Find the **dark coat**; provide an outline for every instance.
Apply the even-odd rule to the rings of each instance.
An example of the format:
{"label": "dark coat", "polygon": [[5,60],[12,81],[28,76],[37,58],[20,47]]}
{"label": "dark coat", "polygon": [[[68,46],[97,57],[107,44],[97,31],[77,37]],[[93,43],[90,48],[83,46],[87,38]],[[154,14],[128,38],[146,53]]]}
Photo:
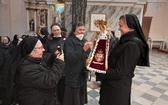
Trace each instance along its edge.
{"label": "dark coat", "polygon": [[74,87],[79,87],[83,85],[86,81],[87,74],[86,72],[86,68],[85,66],[86,60],[88,57],[90,50],[86,51],[86,53],[83,49],[83,46],[86,41],[87,41],[86,39],[80,40],[73,34],[69,36],[66,40],[64,47],[65,66],[65,72],[66,76],[65,83],[67,86]]}
{"label": "dark coat", "polygon": [[20,65],[15,77],[16,90],[18,98],[19,104],[22,105],[58,105],[53,103],[58,103],[57,101],[56,92],[55,88],[62,74],[62,72],[64,68],[64,62],[57,59],[55,61],[52,66],[49,61],[47,63],[48,59],[47,57],[43,57],[43,59],[37,59],[28,57],[27,59],[22,59],[22,63]]}
{"label": "dark coat", "polygon": [[9,58],[10,56],[8,48],[5,44],[0,42],[0,87],[5,88],[6,86],[7,81],[6,83],[7,75],[7,74],[9,67],[8,69],[9,66],[8,61],[9,63]]}
{"label": "dark coat", "polygon": [[134,32],[130,32],[125,35],[122,35],[119,42],[110,54],[109,58],[108,59],[108,70],[103,79],[100,92],[100,102],[99,100],[100,105],[130,105],[131,88],[132,80],[133,76],[134,78],[134,71],[137,64],[140,58],[140,49],[137,43],[136,42],[131,40],[133,37],[135,33]]}
{"label": "dark coat", "polygon": [[52,35],[48,35],[52,38],[48,38],[46,41],[45,48],[45,52],[53,53],[57,50],[57,46],[60,46],[61,48],[61,50],[63,50],[64,42],[65,42],[65,38],[61,37],[53,37]]}
{"label": "dark coat", "polygon": [[[53,37],[53,35],[51,34],[49,35],[48,36],[48,37],[46,41],[45,48],[45,52],[52,53],[53,53],[58,50],[59,51],[62,53],[64,44],[66,39],[67,38],[59,37]],[[57,89],[58,99],[60,102],[61,104],[63,101],[64,94],[65,82],[65,75],[64,72],[57,86]],[[58,49],[58,46],[60,46],[60,49]]]}

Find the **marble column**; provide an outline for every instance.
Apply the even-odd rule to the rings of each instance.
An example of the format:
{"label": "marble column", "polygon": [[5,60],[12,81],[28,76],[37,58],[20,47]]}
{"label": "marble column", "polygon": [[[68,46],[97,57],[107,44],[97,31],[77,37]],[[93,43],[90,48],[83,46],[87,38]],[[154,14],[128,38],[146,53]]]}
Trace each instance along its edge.
{"label": "marble column", "polygon": [[[104,14],[106,15],[107,25],[108,26],[114,31],[116,36],[119,37],[121,36],[120,31],[118,31],[119,23],[118,25],[119,18],[120,16],[128,13],[132,13],[138,16],[139,20],[142,21],[143,9],[143,7],[144,3],[131,2],[129,3],[119,2],[115,3],[111,2],[112,3],[106,2],[107,3],[97,2],[88,2],[87,5],[86,16],[85,21],[86,37],[84,37],[88,40],[92,40],[94,39],[95,31],[91,31],[90,29],[91,15],[93,13]],[[65,21],[66,25],[66,29],[69,31],[71,31],[72,13],[72,4],[73,3],[69,2],[64,3],[66,4],[65,13],[66,17]],[[108,4],[108,5],[105,4],[109,3]]]}
{"label": "marble column", "polygon": [[47,23],[48,29],[49,33],[50,31],[50,27],[52,23],[52,5],[48,5],[47,14],[48,14],[47,17],[47,21],[48,25]]}
{"label": "marble column", "polygon": [[37,17],[36,19],[37,15],[36,17],[37,13],[37,12],[38,11],[34,10],[34,30],[36,33],[37,29]]}
{"label": "marble column", "polygon": [[27,35],[30,29],[29,26],[29,19],[30,21],[29,16],[29,12],[30,11],[26,10],[27,14],[27,29],[26,33]]}

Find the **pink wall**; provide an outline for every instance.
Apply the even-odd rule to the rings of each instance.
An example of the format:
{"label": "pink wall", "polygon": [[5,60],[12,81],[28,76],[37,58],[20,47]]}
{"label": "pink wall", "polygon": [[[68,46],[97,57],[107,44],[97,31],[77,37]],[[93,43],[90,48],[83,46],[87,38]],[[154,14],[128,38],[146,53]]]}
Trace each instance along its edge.
{"label": "pink wall", "polygon": [[11,33],[12,35],[17,34],[24,34],[24,32],[26,28],[26,15],[27,17],[26,13],[26,9],[25,9],[23,0],[10,0],[10,7],[11,21],[11,27],[12,27],[11,29]]}
{"label": "pink wall", "polygon": [[165,37],[168,41],[168,16],[167,17],[168,13],[167,15],[168,11],[168,1],[166,0],[149,0],[149,1],[146,14],[144,15],[147,16],[152,16],[153,18],[151,24],[151,28],[150,30],[149,37],[156,39],[165,39]]}

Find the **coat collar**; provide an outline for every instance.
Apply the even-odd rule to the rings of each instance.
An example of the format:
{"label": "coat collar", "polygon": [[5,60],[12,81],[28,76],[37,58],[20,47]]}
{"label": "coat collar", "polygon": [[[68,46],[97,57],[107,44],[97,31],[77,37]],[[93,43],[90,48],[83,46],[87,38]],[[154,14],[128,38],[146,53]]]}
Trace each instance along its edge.
{"label": "coat collar", "polygon": [[36,63],[40,63],[42,60],[42,58],[33,58],[28,56],[27,58],[28,60]]}
{"label": "coat collar", "polygon": [[7,49],[8,49],[8,45],[7,47],[6,44],[2,43],[1,41],[0,44],[0,48]]}
{"label": "coat collar", "polygon": [[132,39],[132,38],[137,36],[137,33],[135,31],[131,31],[121,36],[120,41],[122,43],[123,43],[131,39]]}

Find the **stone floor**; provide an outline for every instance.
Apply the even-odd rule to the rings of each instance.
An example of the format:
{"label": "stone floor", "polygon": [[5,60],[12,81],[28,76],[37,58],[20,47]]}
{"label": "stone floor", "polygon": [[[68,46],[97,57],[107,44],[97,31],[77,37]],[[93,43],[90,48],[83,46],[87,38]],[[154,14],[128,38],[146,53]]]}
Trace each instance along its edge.
{"label": "stone floor", "polygon": [[[132,104],[130,105],[168,105],[168,54],[160,52],[159,53],[156,49],[152,49],[150,52],[150,67],[136,67],[135,73],[135,77],[133,79],[132,87],[131,100]],[[95,77],[94,73],[92,73],[92,77],[90,83],[88,80],[88,88],[87,86],[88,92],[88,104],[85,105],[100,105],[98,104],[99,98],[99,89],[100,83],[96,82],[95,81]]]}

